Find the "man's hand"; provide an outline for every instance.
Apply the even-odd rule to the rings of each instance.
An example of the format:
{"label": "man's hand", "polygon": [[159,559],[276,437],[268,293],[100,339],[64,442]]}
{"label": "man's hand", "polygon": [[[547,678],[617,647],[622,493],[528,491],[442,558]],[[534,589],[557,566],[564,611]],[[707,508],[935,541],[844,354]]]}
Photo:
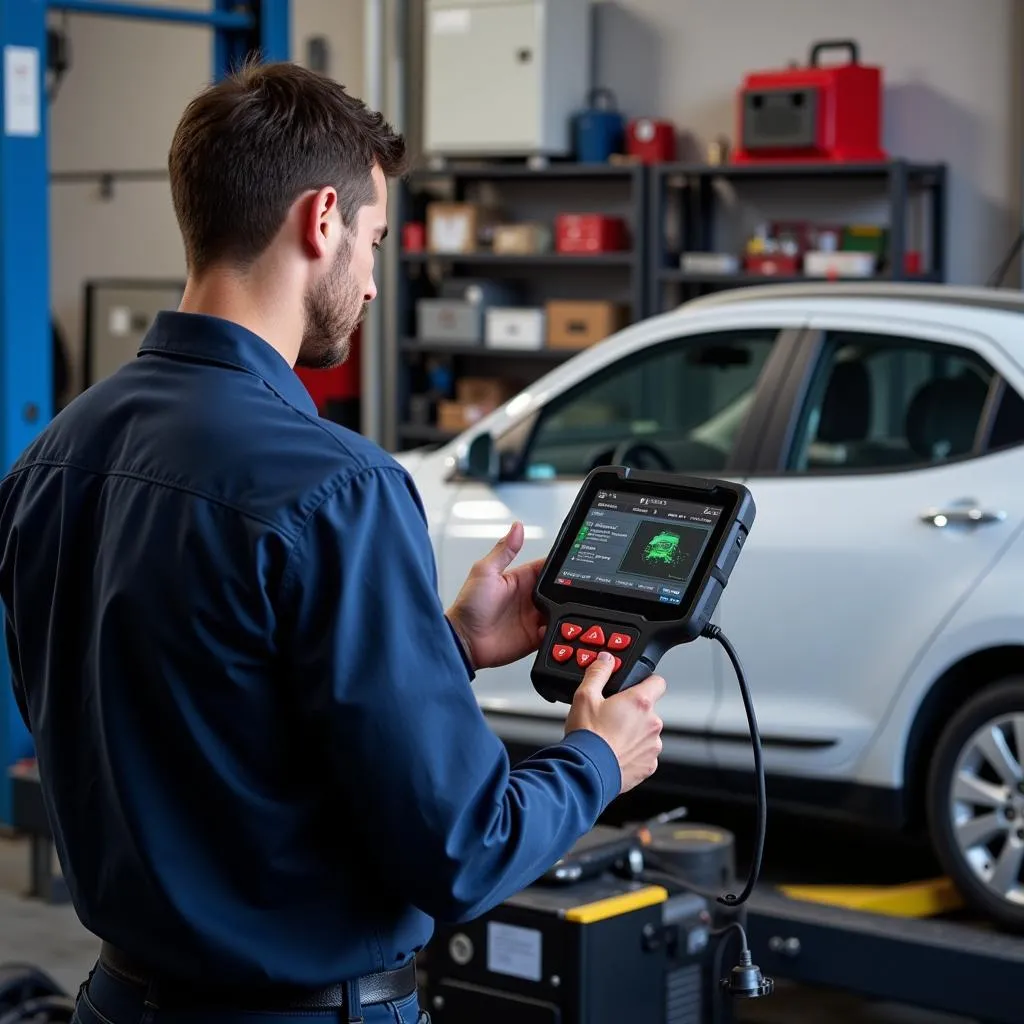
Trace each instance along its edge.
{"label": "man's hand", "polygon": [[602,691],[610,677],[614,663],[611,655],[603,651],[587,671],[575,694],[565,727],[566,734],[578,729],[585,729],[597,733],[610,745],[619,763],[622,780],[620,795],[632,789],[656,772],[662,747],[661,733],[663,723],[654,711],[655,704],[665,692],[666,684],[662,677],[653,674],[635,686],[605,698]]}
{"label": "man's hand", "polygon": [[536,651],[543,636],[544,620],[531,598],[544,560],[538,560],[510,570],[509,566],[521,550],[525,538],[522,523],[515,522],[505,537],[496,544],[489,554],[475,564],[448,614],[448,618],[467,650],[470,660],[476,669],[495,667],[511,663]]}

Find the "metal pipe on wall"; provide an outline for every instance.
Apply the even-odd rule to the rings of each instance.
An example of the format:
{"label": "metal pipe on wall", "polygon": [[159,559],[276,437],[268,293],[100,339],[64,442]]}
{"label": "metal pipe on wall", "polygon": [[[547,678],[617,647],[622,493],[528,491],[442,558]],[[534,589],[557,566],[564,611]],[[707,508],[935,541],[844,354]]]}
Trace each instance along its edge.
{"label": "metal pipe on wall", "polygon": [[[1011,160],[1011,171],[1015,184],[1015,204],[1016,222],[1019,232],[1024,236],[1024,4],[1017,2],[1011,11],[1013,40],[1011,65],[1012,83],[1011,93],[1013,142]],[[1017,287],[1024,290],[1024,261],[1018,253],[1016,271]]]}
{"label": "metal pipe on wall", "polygon": [[[386,300],[382,307],[383,330],[380,341],[381,411],[383,418],[381,441],[390,451],[397,446],[396,422],[399,397],[397,393],[399,348],[399,340],[403,326],[399,321],[399,310],[404,307],[404,302],[399,302],[401,284],[400,248],[400,232],[395,231],[395,243],[387,247],[383,275]],[[401,132],[407,129],[406,75],[408,36],[408,0],[386,0],[387,29],[384,42],[386,55],[386,113],[392,124]],[[397,185],[389,190],[389,222],[397,225],[403,217]]]}
{"label": "metal pipe on wall", "polygon": [[[382,384],[381,361],[383,322],[378,302],[370,305],[362,326],[361,339],[361,432],[372,440],[383,441],[381,431],[383,420],[381,408]],[[364,100],[373,109],[384,110],[385,98],[383,34],[385,0],[364,0]],[[387,276],[377,267],[377,281],[379,289],[385,282],[381,279]]]}
{"label": "metal pipe on wall", "polygon": [[[396,446],[395,418],[399,323],[395,297],[400,286],[399,263],[400,245],[396,243],[384,247],[377,269],[377,283],[382,299],[371,305],[364,323],[362,345],[362,432],[391,450]],[[365,80],[364,99],[372,107],[381,111],[397,130],[404,131],[406,119],[406,87],[408,0],[365,0],[364,13]],[[389,190],[388,217],[392,224],[400,220],[398,190],[394,185]]]}
{"label": "metal pipe on wall", "polygon": [[170,5],[150,5],[100,0],[47,0],[46,6],[49,10],[88,15],[116,17],[137,20],[145,20],[203,26],[212,28],[244,30],[252,26],[253,16],[243,11],[195,11],[177,8]]}

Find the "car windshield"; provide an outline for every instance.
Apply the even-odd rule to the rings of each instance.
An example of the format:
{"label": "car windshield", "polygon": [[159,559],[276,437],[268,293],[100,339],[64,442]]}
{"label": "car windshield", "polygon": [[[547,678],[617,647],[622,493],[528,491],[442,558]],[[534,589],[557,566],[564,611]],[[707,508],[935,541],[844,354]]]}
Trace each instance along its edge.
{"label": "car windshield", "polygon": [[661,468],[684,472],[715,472],[726,468],[741,425],[753,400],[756,382],[778,333],[774,330],[735,332],[661,344],[643,357],[626,360],[597,373],[551,405],[539,422],[527,462],[527,474],[534,478],[585,474],[595,466],[620,460],[623,445],[641,445]]}

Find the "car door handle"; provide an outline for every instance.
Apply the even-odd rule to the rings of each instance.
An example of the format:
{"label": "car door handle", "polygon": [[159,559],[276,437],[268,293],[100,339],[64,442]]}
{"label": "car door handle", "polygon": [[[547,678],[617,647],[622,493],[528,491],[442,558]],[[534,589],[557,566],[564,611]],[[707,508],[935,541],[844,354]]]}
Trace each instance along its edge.
{"label": "car door handle", "polygon": [[971,502],[950,507],[929,509],[921,514],[920,518],[923,523],[938,528],[945,528],[949,526],[968,526],[973,527],[1002,522],[1006,517],[1006,512],[985,509],[978,507],[976,503]]}

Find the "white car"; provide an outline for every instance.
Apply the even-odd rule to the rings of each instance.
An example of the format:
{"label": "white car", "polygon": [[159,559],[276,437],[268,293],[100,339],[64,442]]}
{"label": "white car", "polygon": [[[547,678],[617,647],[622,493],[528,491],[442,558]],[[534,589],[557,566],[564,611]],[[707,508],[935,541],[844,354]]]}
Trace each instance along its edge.
{"label": "white car", "polygon": [[[942,863],[969,902],[1002,924],[1024,929],[1024,401],[1024,296],[1015,292],[925,285],[820,283],[725,290],[632,326],[563,364],[443,448],[402,454],[426,505],[444,602],[451,602],[472,564],[518,518],[526,525],[525,559],[545,556],[586,473],[597,464],[621,464],[743,481],[753,493],[758,515],[715,617],[743,659],[763,737],[770,806],[836,814],[875,825],[928,830]],[[662,704],[665,755],[655,781],[689,795],[752,794],[752,758],[739,688],[719,645],[701,639],[670,651],[658,668],[670,685]],[[560,738],[565,711],[534,693],[527,661],[481,673],[475,685],[489,719],[514,756]]]}

